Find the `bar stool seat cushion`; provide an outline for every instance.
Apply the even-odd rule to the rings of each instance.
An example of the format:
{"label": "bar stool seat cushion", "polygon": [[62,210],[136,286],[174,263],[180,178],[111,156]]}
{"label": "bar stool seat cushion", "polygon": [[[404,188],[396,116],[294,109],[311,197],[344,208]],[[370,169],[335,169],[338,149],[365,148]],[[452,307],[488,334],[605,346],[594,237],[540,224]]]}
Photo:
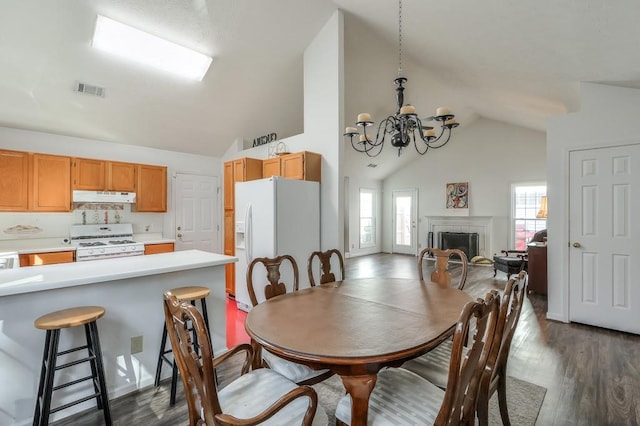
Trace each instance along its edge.
{"label": "bar stool seat cushion", "polygon": [[[238,418],[250,418],[263,412],[281,396],[294,389],[299,388],[296,384],[271,369],[261,368],[243,375],[222,389],[218,391],[219,402],[223,412]],[[308,407],[308,398],[299,398],[279,411],[273,417],[260,424],[277,426],[293,424],[300,424]],[[327,424],[327,418],[322,407],[318,406],[314,420],[313,425]]]}
{"label": "bar stool seat cushion", "polygon": [[270,368],[296,383],[303,383],[310,379],[320,376],[329,372],[327,369],[319,370],[315,370],[305,365],[289,361],[279,357],[265,350],[262,350],[262,356],[264,361],[268,364]]}

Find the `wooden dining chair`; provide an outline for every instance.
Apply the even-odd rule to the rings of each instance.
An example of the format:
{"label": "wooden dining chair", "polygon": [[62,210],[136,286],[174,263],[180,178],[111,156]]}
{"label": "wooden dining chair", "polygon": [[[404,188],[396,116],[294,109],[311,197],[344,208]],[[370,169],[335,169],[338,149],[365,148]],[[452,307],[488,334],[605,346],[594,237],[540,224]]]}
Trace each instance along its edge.
{"label": "wooden dining chair", "polygon": [[[259,301],[264,301],[283,294],[287,293],[287,285],[281,281],[281,267],[283,263],[290,263],[293,273],[293,282],[289,287],[290,291],[299,291],[299,271],[295,259],[289,255],[282,255],[274,258],[255,258],[248,266],[246,278],[250,299],[253,306],[257,306]],[[270,368],[286,377],[299,385],[311,385],[322,381],[332,376],[330,370],[315,370],[305,365],[286,360],[275,355],[254,345],[255,355],[264,367]],[[266,268],[266,284],[260,280],[260,287],[256,286],[256,281],[254,277],[254,269],[259,263]],[[263,288],[259,295],[255,292],[258,288]]]}
{"label": "wooden dining chair", "polygon": [[457,288],[461,290],[464,288],[466,282],[468,271],[468,259],[464,252],[458,249],[451,249],[443,250],[435,248],[425,248],[420,253],[418,257],[418,269],[419,279],[423,281],[423,261],[426,255],[433,255],[435,258],[435,269],[431,275],[431,281],[439,283],[448,286],[451,284],[451,275],[449,271],[449,262],[452,256],[457,256],[461,262],[461,273],[458,281]]}
{"label": "wooden dining chair", "polygon": [[[369,401],[368,424],[473,425],[475,420],[475,409],[479,385],[489,354],[496,330],[500,297],[495,290],[487,294],[485,300],[479,299],[475,302],[468,302],[463,309],[455,328],[452,350],[449,361],[449,386],[444,390],[416,374],[403,368],[388,368],[379,372]],[[337,425],[349,425],[351,421],[351,398],[347,395],[339,401],[336,411]],[[464,351],[464,344],[472,319],[475,320],[475,331],[471,337],[469,349]]]}
{"label": "wooden dining chair", "polygon": [[314,261],[317,257],[319,261],[320,271],[319,284],[322,284],[336,281],[336,275],[331,270],[331,261],[335,256],[338,260],[340,271],[340,276],[339,280],[343,280],[345,275],[344,268],[344,262],[343,257],[340,251],[336,249],[330,249],[324,252],[318,251],[314,251],[309,257],[307,266],[309,281],[311,286],[316,286],[313,272],[314,268]]}
{"label": "wooden dining chair", "polygon": [[[254,352],[249,344],[241,344],[215,358],[205,323],[201,313],[188,302],[181,302],[169,291],[164,294],[164,310],[166,323],[176,362],[180,371],[187,401],[190,426],[213,425],[244,425],[267,424],[274,425],[293,424],[311,425],[317,409],[317,395],[313,388],[306,386],[299,386],[277,373],[268,369],[248,370]],[[218,389],[215,378],[215,368],[225,361],[244,351],[246,355],[240,376],[222,389]],[[199,344],[199,353],[189,330],[191,326],[195,331]]]}
{"label": "wooden dining chair", "polygon": [[[518,276],[509,280],[502,294],[500,310],[498,318],[497,335],[501,338],[494,341],[480,385],[477,404],[477,414],[480,425],[488,425],[488,403],[493,394],[497,391],[500,411],[503,425],[509,426],[510,422],[508,412],[506,394],[506,370],[511,342],[517,326],[527,288],[527,272],[521,271]],[[420,357],[406,362],[402,367],[415,373],[443,389],[447,388],[449,373],[448,359],[452,351],[452,345],[451,341],[445,341],[435,349]]]}

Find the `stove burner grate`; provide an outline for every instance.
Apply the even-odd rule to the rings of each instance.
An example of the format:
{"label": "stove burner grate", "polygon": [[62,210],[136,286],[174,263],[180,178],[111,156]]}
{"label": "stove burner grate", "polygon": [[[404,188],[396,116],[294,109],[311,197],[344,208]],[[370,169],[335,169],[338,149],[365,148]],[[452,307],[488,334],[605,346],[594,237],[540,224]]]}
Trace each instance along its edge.
{"label": "stove burner grate", "polygon": [[128,244],[133,244],[136,242],[132,240],[112,240],[114,241],[109,241],[109,244],[115,245]]}
{"label": "stove burner grate", "polygon": [[82,242],[78,244],[80,245],[78,246],[85,247],[104,246],[107,244],[103,242]]}

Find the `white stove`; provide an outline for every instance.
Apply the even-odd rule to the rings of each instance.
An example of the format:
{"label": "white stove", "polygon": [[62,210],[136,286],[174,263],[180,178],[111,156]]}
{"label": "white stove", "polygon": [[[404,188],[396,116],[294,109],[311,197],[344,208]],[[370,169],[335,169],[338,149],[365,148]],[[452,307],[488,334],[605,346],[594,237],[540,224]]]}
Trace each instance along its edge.
{"label": "white stove", "polygon": [[131,224],[95,224],[93,225],[72,225],[70,231],[70,236],[71,244],[76,247],[76,261],[81,261],[131,256],[144,255],[144,244],[133,240],[133,230]]}

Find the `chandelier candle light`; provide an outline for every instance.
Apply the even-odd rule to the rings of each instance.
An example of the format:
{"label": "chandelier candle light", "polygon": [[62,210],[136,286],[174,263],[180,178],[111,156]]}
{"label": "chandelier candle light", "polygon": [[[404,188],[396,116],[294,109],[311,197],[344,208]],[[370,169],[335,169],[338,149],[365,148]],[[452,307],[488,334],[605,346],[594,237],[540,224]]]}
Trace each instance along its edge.
{"label": "chandelier candle light", "polygon": [[[353,148],[359,152],[365,153],[372,158],[381,153],[387,134],[393,147],[398,148],[398,155],[413,141],[416,151],[422,156],[431,148],[435,149],[442,147],[450,140],[451,130],[459,125],[449,107],[438,107],[435,115],[421,120],[418,116],[414,105],[404,105],[404,85],[408,79],[402,76],[402,0],[399,0],[399,59],[398,76],[394,81],[396,88],[397,109],[395,113],[380,121],[374,141],[367,132],[367,128],[374,125],[371,115],[367,113],[358,114],[356,125],[362,128],[362,135],[356,127],[347,127],[343,135],[349,138]],[[438,136],[433,126],[423,125],[423,122],[435,121],[440,123],[440,130]],[[418,144],[418,139],[423,142]],[[358,136],[357,140],[353,139]]]}

